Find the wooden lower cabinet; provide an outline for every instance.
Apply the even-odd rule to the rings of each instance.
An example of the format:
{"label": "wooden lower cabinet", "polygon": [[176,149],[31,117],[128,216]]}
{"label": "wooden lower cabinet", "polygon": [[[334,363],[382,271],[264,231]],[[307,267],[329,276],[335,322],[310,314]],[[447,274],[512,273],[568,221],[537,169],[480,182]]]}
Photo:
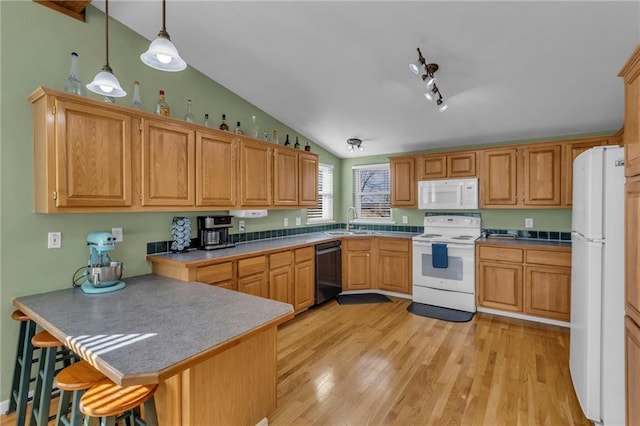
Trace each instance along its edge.
{"label": "wooden lower cabinet", "polygon": [[626,424],[631,426],[640,424],[640,333],[640,328],[630,317],[625,316],[625,327],[626,377]]}
{"label": "wooden lower cabinet", "polygon": [[267,260],[266,256],[257,256],[252,258],[240,259],[238,262],[238,274],[237,283],[238,291],[256,296],[268,298],[269,296]]}
{"label": "wooden lower cabinet", "polygon": [[370,238],[364,238],[362,239],[346,239],[344,245],[346,248],[343,253],[343,290],[358,290],[375,288],[372,279],[371,268],[372,246],[372,242]]}
{"label": "wooden lower cabinet", "polygon": [[378,249],[376,262],[378,271],[378,288],[401,293],[411,293],[412,256],[411,251],[411,240],[403,239],[380,238],[378,241]]}
{"label": "wooden lower cabinet", "polygon": [[237,290],[237,283],[235,279],[234,268],[233,262],[225,262],[218,264],[205,266],[197,268],[196,277],[197,281],[218,286],[224,288],[231,290]]}
{"label": "wooden lower cabinet", "polygon": [[294,261],[293,294],[293,301],[294,311],[298,312],[313,305],[315,297],[315,247],[306,247],[294,250]]}
{"label": "wooden lower cabinet", "polygon": [[269,272],[269,298],[286,303],[292,303],[293,295],[293,258],[291,250],[269,255],[269,263],[270,267]]}
{"label": "wooden lower cabinet", "polygon": [[569,247],[528,247],[525,242],[521,248],[513,244],[503,245],[496,243],[478,243],[477,254],[477,300],[478,306],[520,313],[562,321],[570,322],[571,290],[571,252]]}

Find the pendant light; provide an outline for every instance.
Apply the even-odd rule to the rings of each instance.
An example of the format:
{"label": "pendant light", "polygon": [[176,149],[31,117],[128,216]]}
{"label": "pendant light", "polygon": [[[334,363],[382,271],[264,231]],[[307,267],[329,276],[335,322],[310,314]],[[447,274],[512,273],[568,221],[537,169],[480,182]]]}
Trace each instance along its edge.
{"label": "pendant light", "polygon": [[187,66],[186,62],[181,58],[176,48],[170,39],[170,37],[166,30],[166,7],[165,0],[162,0],[162,28],[157,35],[157,37],[150,45],[147,51],[140,55],[142,62],[155,69],[163,71],[176,72],[184,70]]}
{"label": "pendant light", "polygon": [[109,19],[108,6],[108,0],[106,0],[105,5],[106,51],[106,63],[96,75],[92,81],[86,85],[86,88],[92,92],[109,97],[124,97],[127,93],[122,88],[118,80],[115,76],[109,64],[109,27],[108,23]]}

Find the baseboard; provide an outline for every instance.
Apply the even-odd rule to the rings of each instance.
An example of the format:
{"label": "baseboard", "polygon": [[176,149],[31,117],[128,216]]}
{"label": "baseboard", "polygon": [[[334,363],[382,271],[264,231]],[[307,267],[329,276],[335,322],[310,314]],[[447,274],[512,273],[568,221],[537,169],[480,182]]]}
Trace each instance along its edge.
{"label": "baseboard", "polygon": [[570,323],[568,322],[556,320],[516,313],[494,309],[487,308],[478,306],[477,311],[491,314],[525,320],[535,322],[558,326],[568,328],[570,327]]}
{"label": "baseboard", "polygon": [[[0,414],[4,415],[8,409],[9,407],[10,400],[8,399],[9,400],[0,401]],[[31,397],[32,399],[34,391],[32,390],[30,390],[28,395],[30,399]]]}

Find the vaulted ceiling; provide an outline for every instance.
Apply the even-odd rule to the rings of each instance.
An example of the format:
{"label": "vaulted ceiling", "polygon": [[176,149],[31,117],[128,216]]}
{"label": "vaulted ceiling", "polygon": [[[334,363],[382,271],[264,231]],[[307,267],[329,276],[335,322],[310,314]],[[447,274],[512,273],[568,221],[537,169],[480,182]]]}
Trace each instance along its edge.
{"label": "vaulted ceiling", "polygon": [[[620,129],[623,121],[623,86],[617,73],[640,40],[640,3],[636,1],[467,1],[207,1],[167,0],[167,30],[187,63],[340,157],[351,156],[345,149],[347,138],[362,138],[366,150],[358,155],[387,154],[512,140],[531,139]],[[110,16],[147,38],[153,39],[161,27],[161,1],[111,0]],[[420,47],[428,62],[438,63],[437,84],[450,108],[442,113],[423,96],[424,86],[421,79],[409,71],[408,64],[417,60],[416,47]],[[104,11],[104,2],[95,0],[91,3]]]}

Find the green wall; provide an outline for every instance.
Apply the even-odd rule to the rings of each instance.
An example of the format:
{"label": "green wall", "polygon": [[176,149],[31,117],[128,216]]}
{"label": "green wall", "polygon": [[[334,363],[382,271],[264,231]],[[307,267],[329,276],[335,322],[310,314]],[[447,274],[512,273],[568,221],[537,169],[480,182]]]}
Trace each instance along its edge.
{"label": "green wall", "polygon": [[[8,388],[13,366],[18,326],[10,318],[12,297],[70,287],[73,272],[87,262],[86,233],[121,226],[124,230],[124,241],[113,251],[113,257],[125,263],[125,277],[151,272],[145,257],[147,242],[170,239],[170,224],[173,216],[185,212],[45,215],[33,213],[33,138],[31,105],[25,97],[39,85],[63,91],[70,64],[70,51],[79,53],[81,78],[88,83],[104,63],[104,14],[93,7],[87,9],[87,23],[83,23],[29,1],[4,1],[0,2],[0,303],[0,401],[8,399]],[[110,26],[110,64],[128,95],[115,103],[130,105],[134,79],[140,81],[142,98],[146,110],[154,110],[158,89],[164,89],[174,117],[182,117],[186,111],[186,99],[193,99],[193,112],[199,122],[207,112],[216,124],[222,113],[226,113],[229,126],[240,120],[246,131],[252,115],[256,115],[260,131],[277,129],[282,141],[286,132],[293,136],[296,132],[192,68],[179,73],[166,73],[154,70],[141,63],[138,55],[147,49],[149,41],[111,19]],[[570,210],[481,210],[483,226],[491,228],[524,229],[524,217],[534,217],[536,230],[570,231]],[[346,208],[351,205],[352,165],[388,162],[388,156],[351,157],[341,160],[312,142],[312,151],[319,153],[321,163],[334,164],[335,200],[335,221],[344,222]],[[283,219],[288,217],[290,226],[295,228],[295,218],[300,217],[305,224],[306,210],[272,210],[265,219],[245,219],[247,232],[283,228]],[[409,217],[409,225],[420,226],[425,212],[414,209],[393,209],[394,218],[400,225],[403,214]],[[62,249],[48,251],[46,244],[48,231],[62,231]],[[77,321],[91,321],[89,317]],[[89,92],[89,97],[100,98]],[[194,219],[197,213],[188,213]]]}

